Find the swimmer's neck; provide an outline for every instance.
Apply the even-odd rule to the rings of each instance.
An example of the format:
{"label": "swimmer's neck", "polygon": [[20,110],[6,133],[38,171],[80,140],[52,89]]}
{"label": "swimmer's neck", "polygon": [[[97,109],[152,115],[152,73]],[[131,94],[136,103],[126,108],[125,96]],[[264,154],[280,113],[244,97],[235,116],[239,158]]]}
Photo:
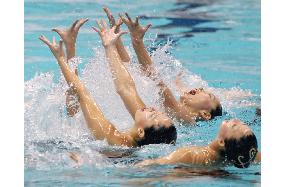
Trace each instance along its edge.
{"label": "swimmer's neck", "polygon": [[126,138],[127,136],[127,141],[133,146],[131,147],[136,147],[137,145],[136,140],[139,139],[138,130],[137,132],[137,127],[133,126],[135,127],[130,128],[130,129],[123,133]]}
{"label": "swimmer's neck", "polygon": [[207,156],[211,158],[208,158],[213,161],[214,159],[215,163],[223,162],[224,161],[221,155],[220,154],[221,150],[222,152],[223,147],[221,147],[218,141],[218,140],[215,139],[206,146],[203,148],[206,149],[210,154]]}

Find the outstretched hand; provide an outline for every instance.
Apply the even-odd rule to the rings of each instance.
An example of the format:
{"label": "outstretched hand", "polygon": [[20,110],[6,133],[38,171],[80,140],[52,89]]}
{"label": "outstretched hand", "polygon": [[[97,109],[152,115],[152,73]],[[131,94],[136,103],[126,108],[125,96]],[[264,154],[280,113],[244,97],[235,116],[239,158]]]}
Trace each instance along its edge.
{"label": "outstretched hand", "polygon": [[121,14],[120,17],[122,20],[127,26],[129,30],[132,37],[132,39],[138,40],[142,40],[144,36],[147,31],[147,30],[153,25],[149,24],[144,27],[142,27],[139,23],[139,19],[137,16],[134,22],[129,15],[127,14],[129,13],[125,13],[125,14],[127,18],[128,19],[124,18]]}
{"label": "outstretched hand", "polygon": [[112,27],[111,29],[109,28],[108,27],[105,21],[103,19],[100,23],[97,19],[96,22],[98,26],[98,28],[94,27],[91,27],[100,35],[102,42],[103,46],[106,47],[110,46],[111,45],[115,45],[115,43],[121,35],[128,33],[124,31],[120,31],[117,33],[115,33],[115,31],[117,28],[117,26]]}
{"label": "outstretched hand", "polygon": [[115,29],[115,33],[119,33],[120,29],[120,27],[123,23],[121,18],[119,18],[116,22],[114,16],[112,14],[109,9],[110,8],[104,7],[103,9],[107,16],[109,20],[110,26],[110,28],[116,27]]}
{"label": "outstretched hand", "polygon": [[43,35],[42,35],[38,38],[47,45],[50,49],[53,54],[56,58],[58,60],[62,58],[66,58],[65,57],[63,46],[63,42],[64,41],[60,40],[58,45],[56,42],[55,37],[53,37],[53,41],[52,43]]}
{"label": "outstretched hand", "polygon": [[75,45],[79,29],[80,29],[82,25],[86,23],[89,20],[87,19],[79,19],[81,20],[76,20],[71,26],[71,27],[66,30],[62,30],[55,28],[51,30],[59,34],[66,46],[71,45]]}

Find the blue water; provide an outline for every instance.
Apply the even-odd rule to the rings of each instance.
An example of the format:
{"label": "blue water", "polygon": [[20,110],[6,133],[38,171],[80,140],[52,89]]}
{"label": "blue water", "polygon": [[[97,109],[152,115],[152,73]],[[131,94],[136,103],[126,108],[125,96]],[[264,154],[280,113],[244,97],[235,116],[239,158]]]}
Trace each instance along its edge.
{"label": "blue water", "polygon": [[[42,0],[38,1],[26,0],[25,5],[25,139],[25,186],[177,186],[260,186],[260,165],[254,165],[247,169],[239,169],[232,167],[227,167],[216,176],[208,175],[201,176],[191,172],[187,168],[161,167],[139,168],[134,167],[133,163],[148,158],[154,158],[165,155],[179,147],[191,145],[205,145],[213,139],[218,131],[220,123],[225,119],[236,117],[246,122],[252,128],[258,139],[259,149],[261,149],[261,119],[255,113],[256,108],[261,105],[260,67],[260,0],[241,0],[237,1],[229,0],[188,0],[180,1],[168,0],[146,1],[80,0]],[[64,103],[65,98],[64,93],[67,86],[49,49],[37,39],[41,33],[50,38],[54,35],[50,30],[55,27],[68,27],[75,19],[88,17],[90,19],[79,32],[77,43],[77,51],[80,73],[80,78],[86,85],[102,109],[107,118],[121,130],[131,127],[133,122],[115,91],[113,85],[98,35],[92,31],[90,27],[95,24],[95,19],[106,18],[101,6],[108,6],[116,16],[120,12],[128,11],[131,16],[142,16],[141,24],[152,23],[153,26],[146,35],[145,40],[155,64],[162,73],[166,82],[175,90],[172,81],[181,70],[186,70],[183,80],[190,87],[204,87],[211,90],[220,97],[226,114],[210,122],[200,122],[195,127],[183,126],[176,123],[178,130],[177,145],[150,145],[137,150],[108,146],[106,142],[94,140],[90,135],[81,112],[73,119],[66,117]],[[162,109],[158,98],[158,90],[152,82],[137,72],[137,61],[128,36],[124,36],[123,40],[131,55],[133,64],[128,67],[135,81],[139,93],[147,105],[151,105]],[[110,159],[99,152],[105,150],[128,151],[134,152],[129,156],[118,159]],[[86,162],[81,168],[74,168],[74,163],[68,156],[68,152],[80,152]]]}

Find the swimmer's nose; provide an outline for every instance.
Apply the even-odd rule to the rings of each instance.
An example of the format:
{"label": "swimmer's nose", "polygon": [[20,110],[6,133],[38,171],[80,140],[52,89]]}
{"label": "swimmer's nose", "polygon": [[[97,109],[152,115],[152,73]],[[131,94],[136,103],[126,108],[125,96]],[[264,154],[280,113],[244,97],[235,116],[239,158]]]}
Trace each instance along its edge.
{"label": "swimmer's nose", "polygon": [[192,95],[195,95],[196,93],[196,89],[194,89],[188,92],[188,93]]}
{"label": "swimmer's nose", "polygon": [[221,124],[222,125],[224,125],[228,123],[228,120],[224,120]]}

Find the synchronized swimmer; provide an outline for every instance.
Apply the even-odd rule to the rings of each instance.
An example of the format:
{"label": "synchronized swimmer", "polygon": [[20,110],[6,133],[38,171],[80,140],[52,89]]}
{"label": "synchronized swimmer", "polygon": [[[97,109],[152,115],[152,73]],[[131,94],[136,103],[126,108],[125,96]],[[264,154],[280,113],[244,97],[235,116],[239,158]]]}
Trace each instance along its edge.
{"label": "synchronized swimmer", "polygon": [[[146,48],[143,39],[146,32],[151,27],[151,23],[144,27],[139,24],[139,19],[137,16],[134,22],[126,12],[126,17],[122,16],[116,21],[114,17],[108,8],[103,8],[110,22],[110,28],[105,21],[97,21],[97,27],[92,27],[100,36],[106,55],[116,90],[134,121],[132,128],[125,132],[119,132],[115,126],[106,118],[101,110],[84,85],[79,79],[77,68],[73,73],[68,64],[68,60],[72,59],[75,55],[76,49],[76,41],[79,30],[89,19],[76,20],[67,30],[51,29],[59,34],[62,40],[57,43],[54,38],[52,43],[45,36],[41,35],[39,39],[47,45],[57,60],[64,77],[70,87],[66,92],[66,102],[67,114],[72,117],[81,109],[89,129],[97,140],[101,140],[105,139],[111,145],[134,147],[138,147],[150,144],[175,144],[177,137],[177,132],[172,119],[189,124],[193,124],[197,121],[204,120],[206,121],[222,115],[222,107],[219,99],[213,94],[201,88],[189,90],[183,86],[179,86],[181,94],[179,101],[175,98],[172,92],[164,82],[155,68]],[[220,129],[215,139],[206,146],[202,147],[187,147],[179,148],[168,156],[156,159],[143,161],[135,165],[140,167],[155,164],[189,164],[207,166],[214,166],[233,165],[239,168],[247,168],[252,162],[260,162],[260,153],[258,150],[257,140],[252,130],[245,124],[237,119],[227,120],[222,122]],[[131,63],[130,58],[122,42],[121,36],[128,33],[119,29],[123,23],[128,27],[133,47],[137,56],[142,73],[158,83],[157,85],[160,89],[160,97],[164,100],[163,104],[166,109],[165,113],[158,110],[151,106],[146,106],[137,91],[135,83],[133,79],[125,66],[126,63]],[[80,159],[79,155],[72,153],[70,157],[77,161]],[[64,43],[67,55],[66,57],[63,47]]]}

